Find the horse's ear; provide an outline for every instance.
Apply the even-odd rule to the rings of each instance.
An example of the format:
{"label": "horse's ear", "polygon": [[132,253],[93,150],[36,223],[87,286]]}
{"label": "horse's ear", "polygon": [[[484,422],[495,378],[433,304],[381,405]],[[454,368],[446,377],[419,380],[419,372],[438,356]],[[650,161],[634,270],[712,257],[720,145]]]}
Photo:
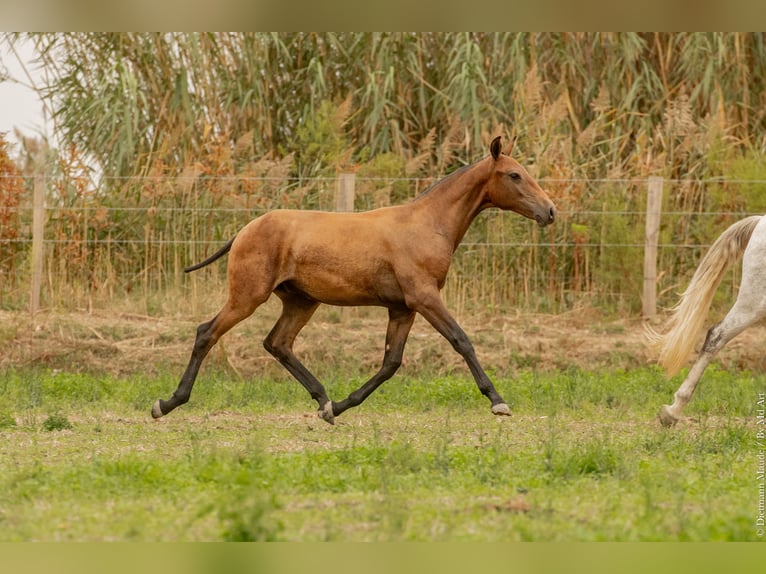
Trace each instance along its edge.
{"label": "horse's ear", "polygon": [[504,154],[510,156],[514,148],[517,137],[518,136],[514,135],[511,140],[510,142],[503,151]]}
{"label": "horse's ear", "polygon": [[490,145],[490,150],[492,157],[496,160],[498,159],[501,153],[501,137],[497,135],[492,141]]}

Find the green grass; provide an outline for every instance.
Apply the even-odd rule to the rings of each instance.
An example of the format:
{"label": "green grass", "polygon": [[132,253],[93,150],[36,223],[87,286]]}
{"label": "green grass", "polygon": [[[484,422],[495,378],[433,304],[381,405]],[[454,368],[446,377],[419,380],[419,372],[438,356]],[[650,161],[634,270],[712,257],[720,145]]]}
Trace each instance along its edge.
{"label": "green grass", "polygon": [[[497,387],[513,407],[512,418],[495,418],[468,375],[399,377],[388,382],[362,406],[341,415],[333,427],[319,420],[305,391],[293,380],[234,380],[224,372],[202,371],[190,403],[157,422],[148,413],[154,399],[169,396],[177,382],[169,372],[151,380],[25,369],[0,373],[0,541],[103,541],[275,540],[298,541],[427,541],[756,540],[755,515],[757,508],[755,424],[756,394],[766,388],[764,375],[732,374],[711,367],[687,412],[694,420],[668,431],[655,420],[658,406],[669,401],[680,380],[665,380],[656,369],[592,373],[575,370],[554,373],[524,372],[514,380],[496,376]],[[340,399],[363,381],[327,379],[330,395]]]}

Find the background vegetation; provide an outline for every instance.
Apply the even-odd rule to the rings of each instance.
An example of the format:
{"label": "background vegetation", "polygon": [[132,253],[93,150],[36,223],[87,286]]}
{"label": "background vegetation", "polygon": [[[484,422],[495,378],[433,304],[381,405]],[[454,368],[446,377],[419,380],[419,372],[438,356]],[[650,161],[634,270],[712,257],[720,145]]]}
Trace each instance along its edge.
{"label": "background vegetation", "polygon": [[585,177],[663,175],[670,177],[719,176],[721,167],[706,156],[717,146],[759,150],[765,144],[763,103],[766,47],[763,34],[733,33],[397,33],[185,34],[43,34],[30,36],[51,79],[42,89],[62,139],[93,158],[107,175],[122,176],[163,172],[173,174],[208,157],[212,144],[225,145],[233,155],[227,169],[245,169],[253,158],[295,156],[294,173],[307,176],[353,166],[385,153],[416,162],[424,174],[440,173],[485,152],[486,140],[501,124],[521,135],[526,156],[534,159],[541,176]]}
{"label": "background vegetation", "polygon": [[584,300],[624,314],[639,310],[646,176],[666,177],[659,287],[661,303],[671,304],[696,264],[703,247],[734,219],[765,208],[763,150],[766,143],[764,73],[766,50],[762,33],[407,33],[69,34],[3,34],[3,45],[33,41],[47,82],[37,87],[55,124],[54,142],[26,141],[21,150],[0,149],[5,177],[1,177],[3,306],[22,306],[31,180],[17,177],[45,172],[49,209],[45,304],[81,307],[140,292],[143,306],[150,309],[149,294],[171,286],[186,297],[192,288],[179,269],[231,236],[242,223],[266,209],[281,207],[331,208],[336,173],[357,173],[357,210],[405,201],[448,172],[485,154],[489,138],[498,133],[519,135],[516,156],[550,189],[564,217],[543,234],[513,216],[481,218],[458,257],[447,292],[453,304],[480,300],[494,308],[508,304],[545,312],[570,308]]}

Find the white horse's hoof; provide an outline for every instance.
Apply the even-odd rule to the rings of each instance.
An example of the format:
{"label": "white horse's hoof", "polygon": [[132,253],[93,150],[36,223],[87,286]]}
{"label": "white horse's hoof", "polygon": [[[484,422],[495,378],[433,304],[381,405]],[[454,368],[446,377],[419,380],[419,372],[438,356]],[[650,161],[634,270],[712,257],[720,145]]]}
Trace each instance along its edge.
{"label": "white horse's hoof", "polygon": [[507,404],[503,403],[499,403],[491,406],[491,410],[494,415],[498,415],[511,416],[511,411]]}
{"label": "white horse's hoof", "polygon": [[667,428],[674,426],[680,419],[673,414],[672,413],[669,405],[663,405],[660,410],[659,415],[659,419],[662,425]]}
{"label": "white horse's hoof", "polygon": [[158,399],[153,405],[151,412],[153,418],[156,419],[160,418],[164,415],[163,414],[160,407],[160,400]]}
{"label": "white horse's hoof", "polygon": [[332,425],[334,425],[334,414],[332,406],[332,401],[328,401],[323,408],[318,409],[318,416],[323,420]]}

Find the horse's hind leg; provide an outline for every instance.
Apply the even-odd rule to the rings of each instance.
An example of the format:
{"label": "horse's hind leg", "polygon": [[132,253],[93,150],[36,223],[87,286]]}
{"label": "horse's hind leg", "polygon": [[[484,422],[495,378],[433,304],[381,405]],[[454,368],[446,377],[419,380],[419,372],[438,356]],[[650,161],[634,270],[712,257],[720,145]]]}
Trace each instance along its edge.
{"label": "horse's hind leg", "polygon": [[280,290],[276,290],[283,303],[282,314],[271,331],[263,341],[264,348],[280,362],[310,394],[313,399],[317,401],[319,408],[318,416],[333,425],[334,419],[332,405],[323,386],[294,355],[293,344],[297,335],[310,319],[318,306],[317,302],[298,295],[289,294]]}
{"label": "horse's hind leg", "polygon": [[214,319],[199,326],[191,356],[186,369],[176,390],[169,400],[157,399],[152,408],[152,415],[155,419],[167,414],[179,406],[188,402],[194,383],[204,358],[219,339],[225,333],[238,323],[252,314],[256,307],[268,298],[268,294],[263,297],[250,299],[246,301],[239,302],[231,297],[227,303]]}
{"label": "horse's hind leg", "polygon": [[766,315],[766,309],[762,306],[753,308],[749,295],[740,291],[740,296],[735,304],[723,320],[709,330],[699,356],[683,382],[675,393],[672,405],[665,405],[660,409],[659,418],[663,426],[669,427],[675,425],[681,418],[682,411],[691,399],[700,380],[706,368],[715,356],[719,352],[735,337],[746,329],[760,320]]}
{"label": "horse's hind leg", "polygon": [[387,329],[384,358],[381,368],[372,378],[342,401],[332,404],[333,415],[337,416],[349,408],[357,406],[363,402],[368,396],[384,382],[392,377],[401,365],[405,345],[415,317],[415,312],[406,308],[400,309],[389,309],[389,321]]}

